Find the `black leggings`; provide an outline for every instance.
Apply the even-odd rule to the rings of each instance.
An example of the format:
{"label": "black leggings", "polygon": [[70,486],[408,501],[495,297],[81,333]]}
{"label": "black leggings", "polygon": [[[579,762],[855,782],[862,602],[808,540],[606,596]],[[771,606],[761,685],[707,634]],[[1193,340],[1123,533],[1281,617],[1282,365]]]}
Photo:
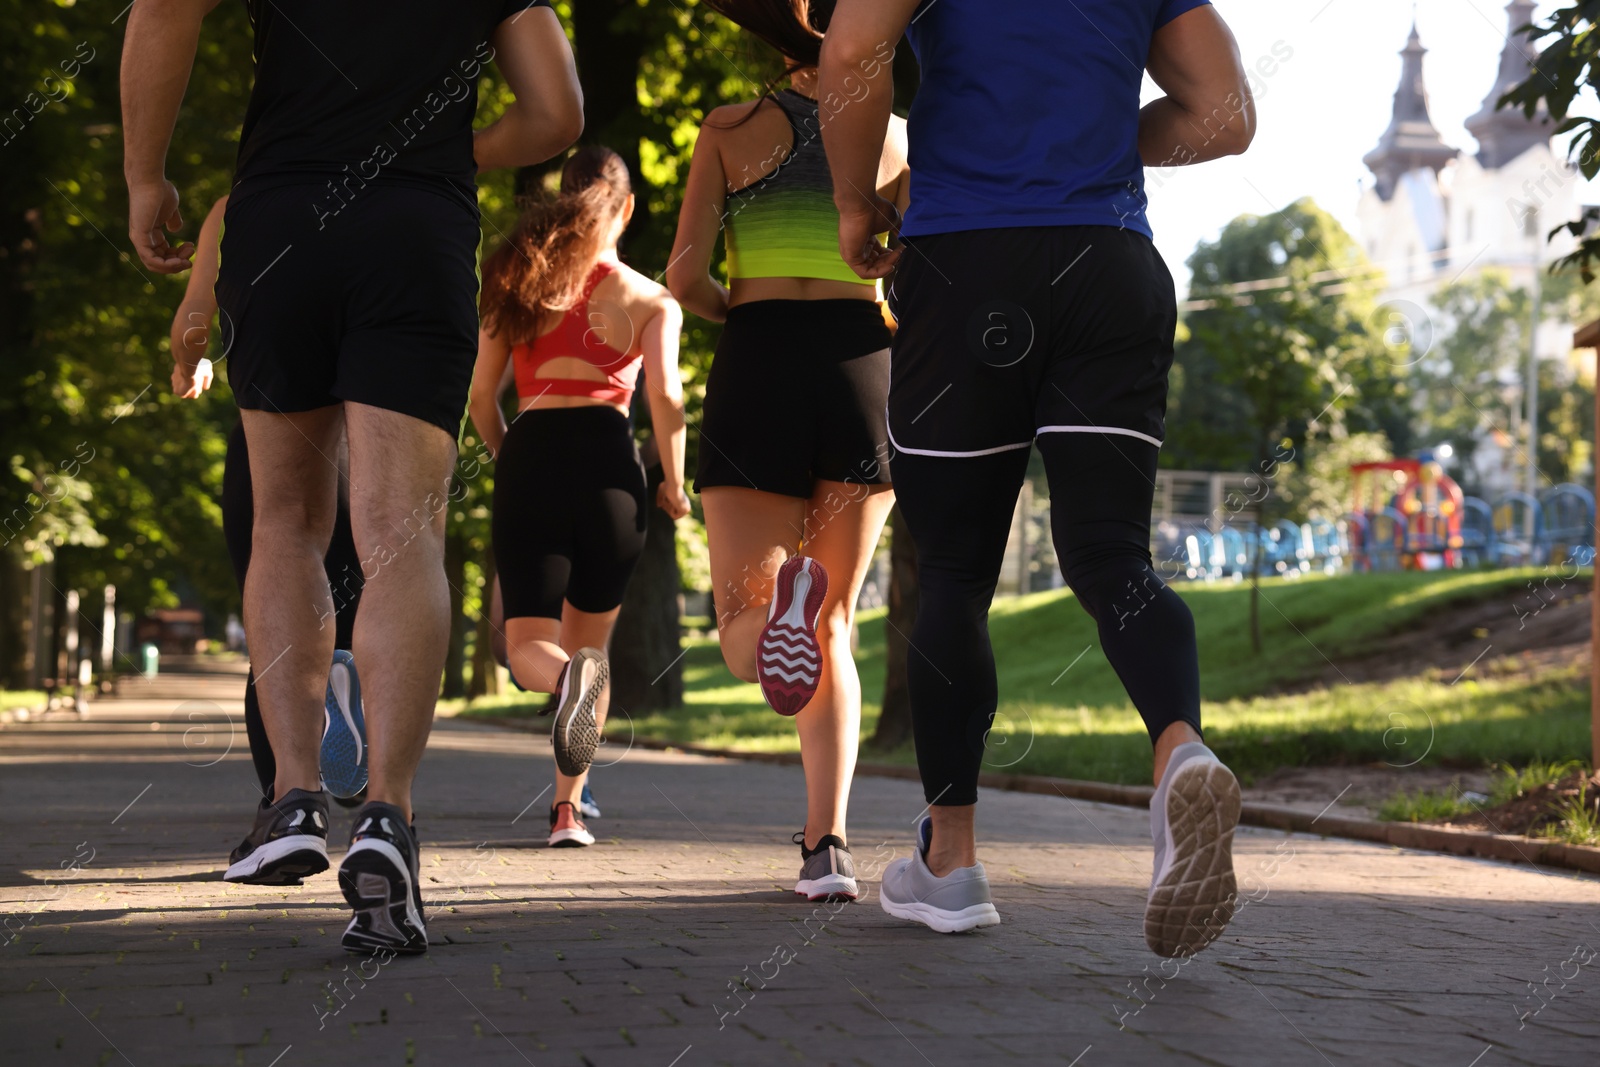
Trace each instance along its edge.
{"label": "black leggings", "polygon": [[[225,462],[222,493],[223,530],[237,582],[242,594],[251,557],[253,518],[253,490],[245,435],[242,422],[236,424],[229,438]],[[341,491],[332,540],[324,562],[334,604],[335,646],[348,650],[352,645],[354,620],[364,581],[360,560],[355,546],[346,498]],[[276,774],[275,759],[263,724],[252,670],[245,691],[245,722],[252,759],[264,795],[272,788]]]}
{"label": "black leggings", "polygon": [[[1029,453],[1021,449],[975,458],[926,457],[899,452],[894,458],[896,495],[917,550],[921,597],[908,666],[916,749],[926,800],[937,805],[973,805],[988,732],[997,707],[998,687],[987,621]],[[1152,571],[1149,544],[1151,510],[1158,449],[1130,437],[1082,433],[1048,433],[1037,438],[1050,483],[1053,538],[1063,574],[1085,610],[1096,620],[1102,648],[1143,718],[1152,742],[1171,724],[1185,721],[1199,731],[1199,672],[1193,617],[1184,602]]]}
{"label": "black leggings", "polygon": [[508,430],[496,461],[492,524],[493,545],[506,619],[534,617],[560,620],[564,602],[585,613],[603,614],[619,607],[645,544],[648,507],[646,479],[628,417],[605,405],[559,409],[535,409],[519,414]]}

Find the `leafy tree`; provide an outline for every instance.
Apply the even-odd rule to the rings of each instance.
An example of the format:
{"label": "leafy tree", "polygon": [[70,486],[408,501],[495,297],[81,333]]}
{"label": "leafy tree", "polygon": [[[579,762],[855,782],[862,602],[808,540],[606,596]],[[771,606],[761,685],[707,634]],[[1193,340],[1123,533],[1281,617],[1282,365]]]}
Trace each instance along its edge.
{"label": "leafy tree", "polygon": [[1253,469],[1274,456],[1285,439],[1298,446],[1338,425],[1402,435],[1406,418],[1395,402],[1405,394],[1398,367],[1405,360],[1386,350],[1371,324],[1380,318],[1373,298],[1373,277],[1357,244],[1330,215],[1306,199],[1268,216],[1242,216],[1228,224],[1215,242],[1201,242],[1188,262],[1193,275],[1190,298],[1197,307],[1185,319],[1189,339],[1179,344],[1166,458],[1173,466],[1230,470]]}
{"label": "leafy tree", "polygon": [[1595,382],[1592,362],[1584,356],[1581,367],[1569,368],[1556,361],[1541,361],[1539,369],[1539,389],[1544,401],[1540,405],[1537,461],[1538,471],[1553,483],[1592,480],[1595,432]]}
{"label": "leafy tree", "polygon": [[[1530,118],[1538,115],[1542,105],[1558,124],[1554,134],[1576,133],[1569,144],[1569,159],[1587,179],[1594,180],[1600,173],[1600,117],[1571,114],[1572,105],[1588,90],[1600,84],[1600,0],[1574,0],[1521,31],[1539,53],[1529,76],[1500,98],[1499,107],[1520,107]],[[1551,231],[1551,237],[1565,229],[1579,241],[1573,253],[1559,261],[1558,268],[1575,268],[1587,284],[1595,279],[1594,262],[1600,255],[1600,232],[1595,232],[1595,223],[1600,221],[1600,207],[1586,206],[1578,218]],[[1584,98],[1592,104],[1592,94]]]}
{"label": "leafy tree", "polygon": [[[134,611],[176,600],[180,591],[216,603],[233,595],[214,499],[220,477],[221,437],[233,417],[215,402],[176,404],[165,394],[167,326],[184,282],[145,274],[127,250],[117,87],[121,26],[109,12],[66,4],[36,5],[0,0],[0,20],[14,30],[0,59],[0,99],[20,103],[0,116],[0,524],[0,684],[18,684],[27,660],[22,567],[48,563],[47,580],[59,589],[118,585],[120,607]],[[182,150],[171,163],[191,217],[226,189],[249,72],[249,44],[242,7],[219,8],[197,58],[195,78],[207,91],[192,93],[179,119]]]}
{"label": "leafy tree", "polygon": [[[188,599],[218,615],[238,605],[220,531],[219,490],[226,435],[236,416],[228,390],[218,389],[200,401],[178,402],[167,391],[169,321],[186,281],[144,274],[127,250],[117,81],[123,21],[114,12],[81,5],[0,0],[0,20],[13,31],[0,55],[0,100],[19,102],[0,114],[0,684],[19,684],[27,655],[25,567],[51,560],[55,585],[86,590],[113,581],[127,612]],[[735,28],[690,0],[668,6],[624,0],[586,0],[557,6],[574,37],[586,85],[590,139],[611,142],[635,165],[642,211],[625,250],[634,263],[651,275],[664,266],[697,124],[713,106],[751,94],[777,70],[775,57],[754,55]],[[239,127],[251,84],[251,33],[243,6],[229,3],[208,17],[169,163],[192,235],[206,209],[231,184]],[[492,467],[469,468],[479,444],[467,439],[450,521],[452,583],[458,590],[458,616],[477,614],[492,567],[487,558]],[[516,212],[514,176],[497,174],[484,183],[480,197],[488,242],[508,230]],[[686,334],[685,360],[693,420],[717,334],[711,324],[693,323]],[[453,647],[485,666],[486,631],[458,623]],[[479,88],[485,120],[505,105],[508,92],[491,67]]]}
{"label": "leafy tree", "polygon": [[[1280,462],[1295,459],[1334,432],[1384,430],[1391,438],[1405,434],[1404,385],[1397,361],[1370,324],[1377,318],[1370,270],[1358,245],[1333,218],[1306,198],[1268,216],[1242,216],[1229,223],[1215,242],[1201,242],[1188,262],[1193,275],[1190,296],[1197,306],[1185,320],[1190,337],[1180,345],[1176,362],[1181,369],[1169,423],[1168,462],[1185,467],[1250,471],[1274,478]],[[1261,502],[1257,520],[1269,524],[1275,505],[1270,494]],[[1251,626],[1259,650],[1256,596],[1253,591]]]}
{"label": "leafy tree", "polygon": [[1513,286],[1505,271],[1491,268],[1441,288],[1433,299],[1440,328],[1445,331],[1430,351],[1416,353],[1410,377],[1420,437],[1430,445],[1449,441],[1459,458],[1464,490],[1476,492],[1473,459],[1484,434],[1495,428],[1506,429],[1519,423],[1531,309],[1528,290]]}
{"label": "leafy tree", "polygon": [[1283,504],[1285,517],[1295,522],[1304,522],[1314,518],[1333,520],[1350,509],[1354,479],[1349,469],[1354,464],[1391,458],[1393,451],[1387,437],[1379,432],[1347,433],[1336,431],[1298,459],[1284,462],[1279,466],[1275,492]]}

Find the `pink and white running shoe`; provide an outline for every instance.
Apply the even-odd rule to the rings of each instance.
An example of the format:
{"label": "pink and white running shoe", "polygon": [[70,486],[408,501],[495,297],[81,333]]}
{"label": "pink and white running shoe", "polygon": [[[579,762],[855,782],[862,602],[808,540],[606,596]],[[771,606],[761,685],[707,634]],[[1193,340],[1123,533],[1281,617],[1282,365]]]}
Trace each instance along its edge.
{"label": "pink and white running shoe", "polygon": [[786,560],[779,572],[768,622],[761,632],[757,647],[757,673],[765,699],[774,710],[785,716],[797,715],[814,696],[820,680],[822,656],[816,633],[816,625],[828,588],[828,577],[823,565],[803,555]]}

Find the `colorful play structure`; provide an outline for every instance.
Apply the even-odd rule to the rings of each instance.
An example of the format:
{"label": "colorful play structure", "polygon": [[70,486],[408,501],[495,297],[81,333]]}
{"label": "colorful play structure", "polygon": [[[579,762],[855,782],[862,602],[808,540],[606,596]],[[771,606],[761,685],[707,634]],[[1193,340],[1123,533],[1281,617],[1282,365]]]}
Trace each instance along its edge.
{"label": "colorful play structure", "polygon": [[1335,520],[1317,519],[1300,525],[1284,520],[1268,528],[1238,519],[1183,528],[1164,523],[1156,532],[1155,555],[1164,577],[1197,580],[1241,580],[1256,570],[1259,551],[1261,574],[1292,576],[1297,574],[1555,565],[1592,566],[1595,555],[1595,496],[1587,487],[1571,483],[1556,485],[1537,496],[1511,491],[1492,504],[1466,495],[1430,453],[1417,456],[1352,465],[1353,484],[1351,508]]}

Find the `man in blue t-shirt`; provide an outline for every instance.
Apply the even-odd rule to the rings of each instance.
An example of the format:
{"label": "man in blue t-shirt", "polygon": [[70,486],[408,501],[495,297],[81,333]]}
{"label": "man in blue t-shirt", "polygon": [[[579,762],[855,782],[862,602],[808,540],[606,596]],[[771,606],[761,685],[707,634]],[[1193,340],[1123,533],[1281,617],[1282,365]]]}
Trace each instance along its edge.
{"label": "man in blue t-shirt", "polygon": [[[1232,34],[1207,0],[919,0],[839,0],[824,43],[820,86],[823,126],[841,217],[841,252],[863,278],[892,277],[890,305],[900,323],[892,354],[889,420],[897,496],[918,553],[920,604],[908,670],[918,760],[929,808],[914,855],[885,871],[880,897],[886,911],[948,933],[999,922],[975,845],[976,784],[999,693],[986,624],[1031,447],[1040,449],[1051,487],[1053,534],[1061,569],[1081,604],[1097,621],[1102,647],[1144,720],[1154,746],[1154,871],[1145,918],[1147,944],[1161,956],[1190,956],[1217,938],[1233,915],[1236,891],[1230,848],[1241,802],[1237,780],[1201,741],[1198,662],[1193,619],[1184,602],[1150,569],[1150,516],[1177,320],[1173,281],[1150,239],[1142,168],[1191,164],[1245,151],[1255,132],[1254,106]],[[923,77],[909,120],[911,203],[903,221],[872,191],[893,90],[880,48],[909,34]],[[1140,88],[1146,70],[1167,95],[1140,109]],[[897,228],[904,247],[884,248],[874,235]]]}

